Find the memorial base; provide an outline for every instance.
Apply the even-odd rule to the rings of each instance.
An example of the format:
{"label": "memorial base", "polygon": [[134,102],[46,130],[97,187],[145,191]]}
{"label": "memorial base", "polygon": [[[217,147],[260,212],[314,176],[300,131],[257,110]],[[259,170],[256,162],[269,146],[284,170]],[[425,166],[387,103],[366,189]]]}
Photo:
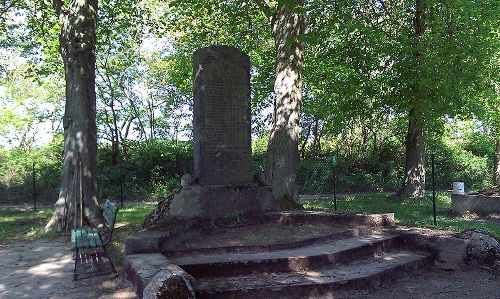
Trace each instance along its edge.
{"label": "memorial base", "polygon": [[278,211],[279,209],[278,204],[273,200],[271,188],[267,186],[262,187],[254,185],[244,186],[225,185],[219,186],[194,186],[184,188],[175,195],[171,202],[167,217],[172,218],[190,219],[197,218],[205,219],[226,218],[246,214],[251,214]]}

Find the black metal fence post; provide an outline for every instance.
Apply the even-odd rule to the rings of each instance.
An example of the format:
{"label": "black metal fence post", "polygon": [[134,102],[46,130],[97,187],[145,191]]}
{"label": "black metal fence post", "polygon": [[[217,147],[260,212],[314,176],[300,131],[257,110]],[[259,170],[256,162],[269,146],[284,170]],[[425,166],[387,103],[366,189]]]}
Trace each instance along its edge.
{"label": "black metal fence post", "polygon": [[436,214],[436,194],[435,175],[435,158],[434,154],[431,154],[432,172],[432,191],[433,209],[433,221],[435,227],[437,225]]}
{"label": "black metal fence post", "polygon": [[334,211],[337,211],[337,206],[336,189],[336,165],[337,163],[336,156],[334,156],[332,157],[333,171],[333,191],[334,207]]}
{"label": "black metal fence post", "polygon": [[33,188],[33,192],[32,194],[34,206],[34,211],[37,211],[36,200],[36,175],[35,168],[35,164],[33,161],[32,168]]}
{"label": "black metal fence post", "polygon": [[121,173],[121,168],[120,171],[120,197],[121,205],[122,209],[124,205],[123,200],[124,202],[123,193],[123,177]]}

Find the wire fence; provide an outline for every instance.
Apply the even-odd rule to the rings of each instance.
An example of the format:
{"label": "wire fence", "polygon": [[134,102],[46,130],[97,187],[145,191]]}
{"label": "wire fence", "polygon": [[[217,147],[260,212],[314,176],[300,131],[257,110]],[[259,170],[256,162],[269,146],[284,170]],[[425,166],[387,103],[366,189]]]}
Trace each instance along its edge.
{"label": "wire fence", "polygon": [[[343,156],[332,155],[312,158],[306,158],[298,160],[297,177],[297,190],[302,200],[311,200],[328,198],[332,199],[337,195],[383,192],[396,192],[402,184],[403,172],[403,161],[373,161],[373,163],[358,163],[351,158]],[[111,198],[116,201],[153,199],[152,195],[160,198],[180,186],[180,177],[192,168],[192,161],[182,161],[178,159],[171,165],[164,165],[164,168],[158,170],[156,176],[160,177],[165,173],[165,169],[174,169],[170,174],[170,178],[157,186],[142,187],[144,171],[125,164],[119,165],[106,169],[99,169],[98,186],[98,198]],[[467,191],[490,187],[494,184],[493,175],[493,155],[468,160],[461,167],[455,162],[441,155],[429,153],[427,157],[426,166],[427,173],[426,188],[429,192],[447,190],[451,189],[453,181],[464,181]],[[25,168],[22,174],[23,179],[17,184],[3,184],[0,177],[0,205],[52,205],[58,197],[60,173],[54,173],[49,180],[46,172],[35,164]],[[434,157],[434,172],[432,172],[432,157]],[[433,187],[432,174],[434,178],[434,189]],[[155,194],[151,195],[152,189]]]}
{"label": "wire fence", "polygon": [[[355,164],[350,157],[326,156],[325,157],[309,158],[299,160],[297,174],[297,188],[301,198],[306,199],[331,198],[334,192],[341,194],[352,194],[382,192],[397,192],[403,183],[404,174],[403,161],[389,161],[363,165]],[[458,167],[456,161],[450,161],[445,157],[430,152],[426,157],[425,165],[426,175],[425,188],[429,193],[433,190],[440,191],[450,190],[454,181],[463,181],[468,191],[475,191],[494,186],[494,155],[474,159]],[[432,178],[434,174],[434,186]]]}

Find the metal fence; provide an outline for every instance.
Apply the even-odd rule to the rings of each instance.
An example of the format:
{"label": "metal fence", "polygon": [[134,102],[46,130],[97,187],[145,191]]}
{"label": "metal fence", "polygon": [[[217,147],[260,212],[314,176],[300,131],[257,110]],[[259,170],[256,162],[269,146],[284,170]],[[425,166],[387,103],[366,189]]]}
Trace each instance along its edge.
{"label": "metal fence", "polygon": [[[341,194],[383,192],[396,192],[402,184],[404,161],[387,161],[383,163],[373,163],[373,165],[356,165],[349,157],[327,156],[326,157],[308,158],[299,160],[297,174],[297,187],[299,194],[303,197],[319,198],[331,196],[334,191]],[[493,169],[493,156],[481,157],[476,159],[475,164],[459,166],[454,166],[452,161],[448,161],[447,158],[430,152],[426,157],[426,190],[432,190],[433,184],[432,178],[434,174],[434,186],[437,191],[450,190],[454,181],[463,181],[468,190],[477,190],[494,186]]]}
{"label": "metal fence", "polygon": [[[312,199],[329,198],[333,199],[337,195],[382,192],[396,192],[402,183],[403,173],[403,161],[375,161],[371,164],[360,165],[348,157],[334,155],[321,157],[300,159],[298,163],[297,176],[297,187],[301,200]],[[426,167],[427,171],[426,190],[442,191],[451,189],[453,181],[464,181],[467,190],[476,190],[493,185],[493,156],[478,158],[469,165],[463,165],[462,167],[450,166],[452,161],[448,161],[446,157],[431,153],[427,157]],[[22,183],[8,186],[0,181],[0,205],[50,205],[54,203],[59,191],[59,174],[52,175],[52,180],[44,179],[44,171],[34,164],[24,170]],[[104,197],[113,199],[119,202],[129,199],[150,199],[150,190],[138,188],[137,179],[141,177],[140,171],[132,169],[121,169],[124,165],[118,165],[111,169],[100,169],[98,180],[98,194],[100,198]],[[162,186],[153,186],[160,197],[162,192],[167,193],[179,186],[181,173],[178,173]],[[256,164],[258,169],[264,161],[259,160]],[[188,163],[182,167],[188,169],[193,167]],[[434,172],[432,166],[434,161]],[[162,175],[161,170],[158,175]]]}

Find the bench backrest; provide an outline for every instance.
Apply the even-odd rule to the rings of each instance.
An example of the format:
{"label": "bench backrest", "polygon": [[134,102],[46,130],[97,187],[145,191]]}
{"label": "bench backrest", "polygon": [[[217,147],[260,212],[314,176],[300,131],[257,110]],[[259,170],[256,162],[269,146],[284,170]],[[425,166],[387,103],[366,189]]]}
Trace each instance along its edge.
{"label": "bench backrest", "polygon": [[106,200],[103,211],[103,214],[105,221],[106,226],[112,231],[116,220],[118,209],[117,205],[110,201],[111,200]]}

